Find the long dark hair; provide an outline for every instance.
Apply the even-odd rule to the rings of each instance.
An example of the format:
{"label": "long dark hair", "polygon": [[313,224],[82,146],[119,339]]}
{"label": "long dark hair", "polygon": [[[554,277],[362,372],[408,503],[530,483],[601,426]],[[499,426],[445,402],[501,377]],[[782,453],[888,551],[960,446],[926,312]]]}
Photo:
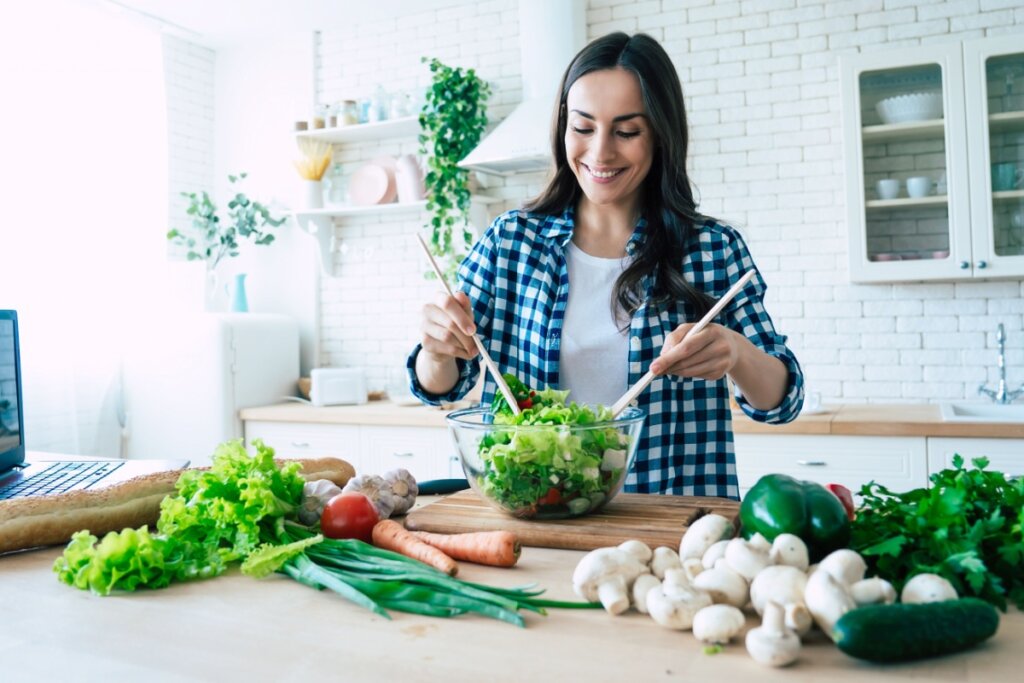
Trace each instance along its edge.
{"label": "long dark hair", "polygon": [[682,90],[677,73],[668,55],[656,40],[645,34],[627,35],[621,31],[593,40],[574,57],[561,80],[559,102],[553,118],[551,143],[555,165],[555,174],[541,194],[526,205],[526,210],[555,214],[577,204],[581,190],[567,160],[564,141],[568,119],[566,104],[569,90],[578,79],[593,71],[620,67],[634,73],[639,80],[647,118],[654,134],[654,156],[650,170],[641,188],[642,213],[647,222],[646,237],[631,263],[618,279],[613,290],[613,303],[631,315],[644,303],[643,279],[650,274],[654,276],[653,295],[648,303],[659,306],[681,300],[688,304],[697,318],[703,316],[714,303],[714,299],[688,282],[680,271],[684,253],[691,240],[696,238],[696,226],[707,219],[697,211],[686,167],[688,129]]}

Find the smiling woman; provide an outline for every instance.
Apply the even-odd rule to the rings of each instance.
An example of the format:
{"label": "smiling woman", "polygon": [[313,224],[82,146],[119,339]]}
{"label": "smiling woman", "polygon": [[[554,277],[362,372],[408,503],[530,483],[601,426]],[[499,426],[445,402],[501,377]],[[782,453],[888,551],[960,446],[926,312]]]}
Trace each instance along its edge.
{"label": "smiling woman", "polygon": [[34,450],[110,455],[118,453],[119,430],[111,397],[117,380],[119,341],[149,292],[141,284],[165,259],[167,188],[166,112],[160,34],[94,2],[52,0],[40,3],[4,3],[0,13],[0,89],[6,102],[0,110],[0,147],[5,199],[0,234],[0,295],[3,307],[18,309],[22,321],[27,446]]}

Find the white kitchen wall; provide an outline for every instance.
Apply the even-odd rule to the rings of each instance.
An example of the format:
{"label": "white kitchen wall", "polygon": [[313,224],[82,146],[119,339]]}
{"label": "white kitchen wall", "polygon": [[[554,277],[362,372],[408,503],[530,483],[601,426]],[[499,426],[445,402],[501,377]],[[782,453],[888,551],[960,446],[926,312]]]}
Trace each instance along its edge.
{"label": "white kitchen wall", "polygon": [[[589,0],[588,33],[591,39],[615,30],[650,33],[670,51],[682,78],[691,124],[691,168],[703,211],[741,229],[769,286],[767,308],[800,358],[810,386],[828,400],[892,402],[975,397],[978,383],[996,380],[994,328],[1004,322],[1008,333],[1007,367],[1011,381],[1024,382],[1024,294],[1021,281],[923,284],[850,285],[848,281],[838,65],[839,54],[962,40],[1001,34],[1024,34],[1024,8],[1018,0],[829,0],[636,0]],[[369,96],[378,83],[393,91],[425,86],[429,75],[420,57],[437,57],[450,64],[475,68],[495,87],[489,111],[494,121],[506,115],[520,98],[519,30],[515,0],[453,3],[451,7],[322,29],[316,48],[316,100],[326,102]],[[339,219],[334,228],[340,249],[334,256],[334,277],[324,277],[321,284],[320,365],[365,365],[370,371],[371,386],[379,389],[416,341],[419,309],[438,285],[423,280],[424,263],[411,236],[427,222],[427,215],[411,215]],[[336,152],[347,173],[375,155],[416,152],[415,137],[349,146]],[[516,206],[542,188],[542,174],[492,181],[486,192],[508,200],[491,208],[492,215]]]}

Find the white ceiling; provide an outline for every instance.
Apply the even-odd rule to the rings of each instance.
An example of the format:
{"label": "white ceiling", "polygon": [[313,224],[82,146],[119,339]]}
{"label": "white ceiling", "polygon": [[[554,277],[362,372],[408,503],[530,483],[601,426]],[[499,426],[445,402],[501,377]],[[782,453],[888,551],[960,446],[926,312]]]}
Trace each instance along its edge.
{"label": "white ceiling", "polygon": [[166,30],[214,48],[221,48],[287,32],[309,31],[421,11],[428,9],[462,4],[474,0],[99,0],[116,9],[129,10],[161,23]]}

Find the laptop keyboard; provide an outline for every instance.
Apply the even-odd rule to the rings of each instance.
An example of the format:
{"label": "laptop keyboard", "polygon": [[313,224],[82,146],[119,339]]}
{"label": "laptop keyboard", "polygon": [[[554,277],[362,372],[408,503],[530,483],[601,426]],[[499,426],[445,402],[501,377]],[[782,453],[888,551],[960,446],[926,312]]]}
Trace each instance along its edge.
{"label": "laptop keyboard", "polygon": [[83,461],[81,462],[55,462],[45,469],[0,489],[0,500],[33,495],[46,495],[87,488],[123,465],[123,462],[93,462]]}

